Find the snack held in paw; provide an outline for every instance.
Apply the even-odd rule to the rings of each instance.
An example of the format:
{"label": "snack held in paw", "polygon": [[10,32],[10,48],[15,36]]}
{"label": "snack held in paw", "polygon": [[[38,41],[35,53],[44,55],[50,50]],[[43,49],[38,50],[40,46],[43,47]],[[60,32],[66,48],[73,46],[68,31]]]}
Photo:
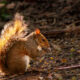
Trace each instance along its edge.
{"label": "snack held in paw", "polygon": [[50,50],[50,46],[48,42],[48,41],[43,34],[42,35],[39,29],[37,29],[34,31],[30,33],[26,36],[26,35],[28,32],[27,23],[26,25],[24,19],[23,21],[23,16],[22,16],[18,13],[17,13],[14,18],[13,21],[10,22],[5,25],[3,30],[2,31],[0,39],[0,70],[6,74],[8,73],[9,74],[17,74],[26,72],[29,67],[30,67],[30,63],[31,59],[32,59],[36,60],[38,56],[39,57],[40,57],[47,53],[48,53],[52,50]]}

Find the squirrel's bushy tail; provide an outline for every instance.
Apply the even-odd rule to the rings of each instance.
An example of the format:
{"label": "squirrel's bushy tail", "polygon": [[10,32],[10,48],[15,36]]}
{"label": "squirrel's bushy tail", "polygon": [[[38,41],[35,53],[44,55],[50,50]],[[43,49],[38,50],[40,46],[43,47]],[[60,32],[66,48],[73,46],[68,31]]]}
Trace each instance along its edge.
{"label": "squirrel's bushy tail", "polygon": [[6,54],[8,50],[9,50],[11,46],[15,41],[18,37],[19,38],[23,37],[27,34],[28,30],[27,32],[28,28],[27,30],[27,24],[26,26],[24,19],[23,21],[23,16],[22,16],[18,13],[16,13],[16,14],[13,21],[10,22],[5,25],[3,30],[2,30],[0,38],[0,67],[4,68],[5,63],[6,59],[5,61],[6,57],[7,54]]}
{"label": "squirrel's bushy tail", "polygon": [[0,41],[0,52],[2,48],[3,47],[7,44],[8,44],[11,39],[14,38],[20,38],[25,36],[23,35],[26,35],[28,28],[27,30],[27,25],[25,23],[23,19],[23,16],[22,16],[18,13],[17,12],[13,21],[8,23],[5,25],[3,30],[2,31]]}

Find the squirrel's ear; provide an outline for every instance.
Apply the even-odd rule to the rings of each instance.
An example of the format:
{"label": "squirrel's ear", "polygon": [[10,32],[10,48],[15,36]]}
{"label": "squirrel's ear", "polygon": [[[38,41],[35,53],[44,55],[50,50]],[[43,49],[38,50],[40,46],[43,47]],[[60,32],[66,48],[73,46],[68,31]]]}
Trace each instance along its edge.
{"label": "squirrel's ear", "polygon": [[38,29],[36,29],[35,32],[36,34],[40,34],[40,30]]}

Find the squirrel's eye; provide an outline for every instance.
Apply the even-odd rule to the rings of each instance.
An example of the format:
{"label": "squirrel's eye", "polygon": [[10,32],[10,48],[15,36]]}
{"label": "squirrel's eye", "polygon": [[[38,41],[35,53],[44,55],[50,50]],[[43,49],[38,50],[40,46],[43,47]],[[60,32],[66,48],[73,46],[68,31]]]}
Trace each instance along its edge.
{"label": "squirrel's eye", "polygon": [[42,39],[43,43],[45,40],[46,39]]}

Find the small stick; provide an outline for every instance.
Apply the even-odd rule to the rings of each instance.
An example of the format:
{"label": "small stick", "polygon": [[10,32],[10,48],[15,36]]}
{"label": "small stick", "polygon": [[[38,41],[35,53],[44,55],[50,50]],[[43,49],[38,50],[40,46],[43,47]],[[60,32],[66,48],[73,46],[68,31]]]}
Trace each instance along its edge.
{"label": "small stick", "polygon": [[72,6],[71,5],[69,6],[64,7],[59,15],[63,15],[70,11],[71,11],[71,9],[75,7],[80,1],[80,0],[75,0],[77,1],[73,0],[73,2],[74,2]]}
{"label": "small stick", "polygon": [[75,65],[62,67],[54,68],[56,70],[62,70],[75,68],[80,68],[80,63],[79,65]]}
{"label": "small stick", "polygon": [[[73,33],[73,34],[77,34],[75,33],[80,34],[80,27],[74,27],[76,28],[72,28],[59,30],[46,31],[42,31],[43,34],[48,37],[53,37],[64,36],[62,35],[68,36]],[[68,33],[67,35],[65,34]]]}

